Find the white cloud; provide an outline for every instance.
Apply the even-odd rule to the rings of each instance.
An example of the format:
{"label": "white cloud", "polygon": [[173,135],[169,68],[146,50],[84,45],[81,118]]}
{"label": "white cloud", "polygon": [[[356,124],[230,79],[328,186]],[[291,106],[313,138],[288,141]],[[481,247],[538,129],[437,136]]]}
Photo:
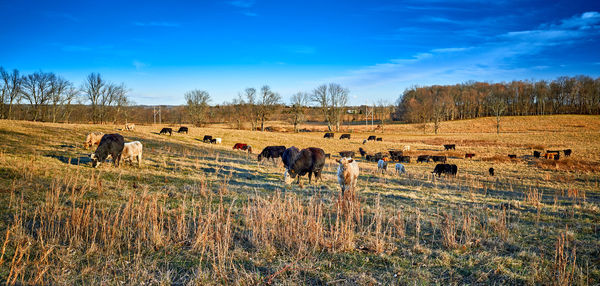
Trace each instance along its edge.
{"label": "white cloud", "polygon": [[133,65],[138,71],[148,66],[149,65],[145,63],[137,60],[133,60],[132,65],[133,63]]}
{"label": "white cloud", "polygon": [[234,0],[236,1],[232,1],[228,2],[230,5],[241,8],[249,8],[255,5],[255,1],[251,0]]}

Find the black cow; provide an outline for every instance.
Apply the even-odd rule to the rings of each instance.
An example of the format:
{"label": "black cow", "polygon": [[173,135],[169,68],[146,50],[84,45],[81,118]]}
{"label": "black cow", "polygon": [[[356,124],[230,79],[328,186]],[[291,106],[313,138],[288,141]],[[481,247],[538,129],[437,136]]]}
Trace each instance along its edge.
{"label": "black cow", "polygon": [[445,144],[447,145],[443,145],[446,151],[447,150],[455,150],[456,146],[455,144]]}
{"label": "black cow", "polygon": [[367,153],[366,150],[365,150],[361,147],[359,147],[359,152],[363,158]]}
{"label": "black cow", "polygon": [[326,153],[325,156],[326,158],[330,159],[331,157],[331,153]]}
{"label": "black cow", "polygon": [[355,152],[353,151],[340,151],[339,154],[342,157],[348,157],[353,158],[355,154]]}
{"label": "black cow", "polygon": [[565,156],[568,157],[572,154],[572,150],[570,149],[566,149],[564,150],[563,151]]}
{"label": "black cow", "polygon": [[378,137],[377,136],[376,141],[382,141],[382,137]]}
{"label": "black cow", "polygon": [[417,163],[424,162],[430,162],[431,158],[431,156],[429,155],[419,155],[417,159]]}
{"label": "black cow", "polygon": [[541,154],[541,152],[539,151],[533,151],[533,156],[536,158],[540,158]]}
{"label": "black cow", "polygon": [[106,160],[109,154],[110,154],[113,159],[113,163],[115,167],[119,166],[119,163],[124,146],[124,138],[119,134],[105,134],[102,138],[96,150],[90,157],[92,160],[92,165],[94,168]]}
{"label": "black cow", "polygon": [[367,139],[367,141],[375,141],[376,140],[376,136],[371,135],[371,137],[370,135]]}
{"label": "black cow", "polygon": [[431,157],[434,162],[440,162],[445,163],[447,161],[447,157],[445,156],[433,156]]}
{"label": "black cow", "polygon": [[211,140],[214,138],[210,135],[206,135],[204,136],[202,141],[205,143],[211,143]]}
{"label": "black cow", "polygon": [[187,128],[189,127],[181,126],[177,132],[178,133],[184,133],[188,134],[189,129]]}
{"label": "black cow", "polygon": [[400,157],[403,156],[403,151],[391,150],[388,151],[390,155],[392,161],[400,161]]}
{"label": "black cow", "polygon": [[316,182],[321,179],[321,174],[323,167],[325,163],[325,154],[323,150],[319,148],[311,147],[301,150],[300,152],[292,161],[288,170],[291,177],[294,178],[298,176],[298,183],[300,183],[300,177],[308,173],[309,181],[310,185],[312,178],[312,174],[314,173]]}
{"label": "black cow", "polygon": [[490,176],[494,176],[496,174],[494,173],[495,171],[493,167],[488,169],[489,173]]}
{"label": "black cow", "polygon": [[170,137],[171,136],[173,131],[172,132],[172,128],[167,128],[165,127],[164,129],[163,127],[159,133],[160,134],[164,134],[169,133]]}
{"label": "black cow", "polygon": [[260,162],[264,158],[271,159],[273,160],[282,156],[283,153],[285,152],[286,148],[285,146],[266,146],[258,156],[258,161]]}
{"label": "black cow", "polygon": [[555,160],[559,160],[560,158],[560,154],[555,154],[554,159]]}
{"label": "black cow", "polygon": [[465,158],[472,158],[476,155],[473,153],[466,153],[465,156]]}
{"label": "black cow", "polygon": [[293,146],[288,148],[283,152],[283,153],[281,157],[284,165],[286,169],[289,169],[291,163],[299,153],[300,151],[297,147]]}
{"label": "black cow", "polygon": [[400,156],[399,161],[403,163],[410,163],[410,161],[411,157],[409,156]]}
{"label": "black cow", "polygon": [[510,154],[507,156],[511,159],[516,159],[517,157],[518,156],[514,154]]}
{"label": "black cow", "polygon": [[547,150],[546,153],[551,153],[560,154],[561,151],[559,150]]}
{"label": "black cow", "polygon": [[438,175],[438,178],[442,174],[450,175],[455,176],[457,173],[457,166],[453,164],[437,164],[434,169],[433,173]]}
{"label": "black cow", "polygon": [[351,135],[352,134],[342,134],[339,139],[350,139]]}
{"label": "black cow", "polygon": [[333,138],[334,137],[334,133],[325,133],[324,138]]}

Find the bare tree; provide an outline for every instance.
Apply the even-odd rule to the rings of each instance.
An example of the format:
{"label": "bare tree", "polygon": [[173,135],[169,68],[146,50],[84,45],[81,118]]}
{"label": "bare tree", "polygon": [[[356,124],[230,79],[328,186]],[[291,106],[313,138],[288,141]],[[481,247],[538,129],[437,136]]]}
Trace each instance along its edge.
{"label": "bare tree", "polygon": [[64,94],[64,99],[63,103],[64,109],[63,117],[66,123],[70,123],[69,122],[73,109],[73,101],[79,101],[80,99],[79,95],[80,93],[79,89],[74,86],[75,85],[70,85],[67,89]]}
{"label": "bare tree", "polygon": [[319,86],[313,90],[313,92],[311,96],[311,100],[316,103],[319,107],[324,118],[328,126],[328,131],[332,131],[331,119],[330,118],[329,103],[327,89],[327,85],[323,84],[323,85]]}
{"label": "bare tree", "polygon": [[329,131],[332,131],[332,127],[335,126],[338,132],[343,119],[342,117],[345,111],[346,106],[348,102],[348,90],[335,83],[331,83],[328,85],[322,85],[314,89],[310,99],[317,104],[321,110],[326,122],[327,122]]}
{"label": "bare tree", "polygon": [[486,97],[487,104],[492,111],[495,116],[496,116],[496,120],[497,134],[499,134],[500,126],[500,121],[501,117],[504,113],[507,107],[507,105],[505,101],[500,95],[501,94],[496,94],[492,92],[489,92],[487,98]]}
{"label": "bare tree", "polygon": [[51,87],[52,93],[50,96],[50,100],[52,104],[52,122],[56,122],[57,116],[59,112],[60,107],[64,104],[65,99],[65,95],[71,85],[72,84],[68,81],[58,76],[53,78],[51,82]]}
{"label": "bare tree", "polygon": [[124,112],[125,118],[125,122],[128,123],[127,112],[127,108],[131,103],[127,95],[128,90],[123,82],[119,85],[112,85],[110,98],[111,98],[111,103],[114,107],[113,116],[113,123],[116,124],[119,116]]}
{"label": "bare tree", "polygon": [[386,124],[386,120],[391,119],[391,115],[393,112],[394,107],[388,102],[382,99],[378,101],[378,113],[380,117],[381,125],[381,129],[382,133],[384,132],[385,124]]}
{"label": "bare tree", "polygon": [[208,104],[210,100],[210,96],[207,91],[199,90],[193,90],[186,93],[185,98],[188,106],[186,106],[189,117],[194,125],[201,126],[205,121],[206,115],[208,108]]}
{"label": "bare tree", "polygon": [[307,93],[299,92],[291,96],[291,107],[290,112],[292,116],[291,120],[294,127],[294,132],[298,132],[298,125],[304,121],[305,114],[309,99],[309,94]]}
{"label": "bare tree", "polygon": [[43,120],[43,109],[50,99],[54,91],[52,83],[56,77],[53,73],[45,73],[40,71],[24,77],[21,93],[23,96],[29,103],[33,110],[33,121],[36,121],[38,118]]}
{"label": "bare tree", "polygon": [[278,93],[272,92],[269,86],[266,85],[261,88],[260,97],[258,103],[258,115],[260,119],[261,123],[261,131],[264,131],[264,122],[269,119],[269,117],[272,113],[276,111],[276,106],[281,102],[281,97]]}
{"label": "bare tree", "polygon": [[81,89],[89,101],[91,106],[91,117],[93,122],[97,123],[100,118],[99,112],[100,106],[99,108],[101,98],[104,88],[106,84],[99,73],[91,73],[87,78]]}
{"label": "bare tree", "polygon": [[244,95],[246,98],[246,106],[245,111],[248,116],[251,123],[251,127],[252,131],[255,131],[257,127],[258,123],[259,114],[257,105],[256,94],[256,89],[254,88],[246,88],[244,91]]}
{"label": "bare tree", "polygon": [[17,102],[21,94],[22,78],[20,75],[18,70],[14,69],[12,73],[7,72],[0,66],[0,77],[1,79],[0,84],[2,84],[2,91],[1,104],[3,105],[8,102],[8,110],[3,118],[12,119],[12,111],[13,103]]}

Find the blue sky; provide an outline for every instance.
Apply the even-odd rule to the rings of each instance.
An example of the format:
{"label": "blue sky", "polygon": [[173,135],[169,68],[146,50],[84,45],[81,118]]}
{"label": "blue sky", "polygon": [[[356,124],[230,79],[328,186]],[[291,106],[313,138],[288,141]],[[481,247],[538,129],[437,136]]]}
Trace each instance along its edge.
{"label": "blue sky", "polygon": [[351,105],[384,100],[393,103],[405,89],[414,85],[453,84],[472,80],[498,82],[519,79],[552,79],[562,75],[586,74],[595,77],[600,76],[600,1],[443,1],[439,0],[409,1],[266,1],[259,0],[199,1],[13,1],[0,0],[0,65],[7,69],[16,68],[26,73],[41,70],[55,72],[79,85],[90,72],[99,72],[109,81],[126,84],[131,89],[130,96],[137,104],[182,104],[184,92],[194,89],[207,90],[211,95],[213,105],[229,101],[247,87],[257,87],[268,84],[287,102],[292,94],[299,91],[309,92],[322,83],[336,82],[350,89]]}

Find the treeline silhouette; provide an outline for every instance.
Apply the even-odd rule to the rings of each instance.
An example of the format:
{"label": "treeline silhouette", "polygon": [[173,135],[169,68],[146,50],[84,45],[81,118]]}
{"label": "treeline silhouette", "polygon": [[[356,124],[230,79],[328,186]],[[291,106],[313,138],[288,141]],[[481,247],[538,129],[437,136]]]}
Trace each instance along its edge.
{"label": "treeline silhouette", "polygon": [[594,79],[588,76],[580,75],[575,77],[563,76],[551,81],[517,81],[498,83],[476,82],[471,81],[462,84],[450,85],[438,85],[419,87],[413,87],[405,90],[398,100],[394,117],[401,120],[412,123],[422,123],[492,116],[499,116],[508,115],[512,116],[566,114],[600,114],[600,78]]}

